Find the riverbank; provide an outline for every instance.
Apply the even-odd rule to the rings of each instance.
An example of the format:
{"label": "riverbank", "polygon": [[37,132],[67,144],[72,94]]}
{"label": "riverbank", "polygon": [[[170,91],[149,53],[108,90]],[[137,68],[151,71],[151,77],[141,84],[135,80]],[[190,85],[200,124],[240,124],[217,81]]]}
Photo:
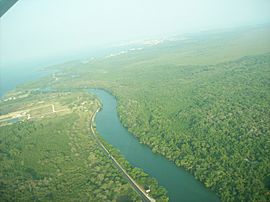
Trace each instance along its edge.
{"label": "riverbank", "polygon": [[[0,109],[12,113],[13,111],[24,110],[31,115],[31,119],[20,120],[16,123],[11,123],[0,126],[0,144],[1,148],[0,157],[0,171],[1,177],[0,181],[1,187],[0,201],[100,201],[138,201],[141,199],[117,169],[108,157],[100,148],[93,139],[89,138],[89,111],[94,112],[96,106],[93,97],[84,92],[75,92],[69,93],[63,92],[41,93],[34,92],[22,99],[11,100],[4,102],[0,102]],[[54,108],[43,104],[50,103],[54,104]],[[63,109],[68,109],[57,113],[52,113]]]}
{"label": "riverbank", "polygon": [[155,202],[156,200],[149,196],[143,188],[139,185],[136,182],[127,172],[106,148],[103,144],[99,139],[96,134],[95,129],[94,131],[93,125],[95,118],[96,114],[100,109],[101,108],[97,108],[97,109],[94,113],[91,118],[90,124],[90,128],[93,136],[94,136],[94,138],[103,150],[108,156],[112,161],[118,169],[119,171],[123,173],[124,177],[127,178],[130,184],[133,188],[141,197],[143,201],[148,202]]}
{"label": "riverbank", "polygon": [[163,157],[154,153],[146,146],[142,144],[131,134],[123,127],[119,119],[116,108],[116,99],[104,90],[97,89],[89,91],[95,94],[102,103],[102,109],[96,116],[96,129],[98,132],[105,140],[107,142],[120,151],[123,156],[134,166],[142,169],[151,176],[157,179],[160,185],[165,187],[168,193],[171,202],[186,201],[219,201],[217,197],[214,193],[207,189],[190,174]]}

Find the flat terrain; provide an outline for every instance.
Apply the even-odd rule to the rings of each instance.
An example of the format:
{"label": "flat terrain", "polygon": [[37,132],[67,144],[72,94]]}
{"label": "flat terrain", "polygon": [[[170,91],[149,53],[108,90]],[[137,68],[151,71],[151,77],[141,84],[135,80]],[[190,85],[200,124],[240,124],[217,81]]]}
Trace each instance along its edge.
{"label": "flat terrain", "polygon": [[36,88],[42,88],[49,87],[53,89],[73,91],[77,89],[97,87],[106,89],[116,96],[118,103],[118,110],[122,123],[143,143],[149,146],[155,152],[160,153],[180,167],[185,168],[208,187],[217,193],[222,201],[270,201],[270,178],[269,174],[270,166],[270,82],[270,26],[258,27],[219,31],[212,33],[208,32],[190,35],[183,39],[168,41],[155,45],[142,47],[142,49],[121,54],[110,55],[105,58],[92,60],[87,63],[73,62],[58,67],[59,72],[54,75],[23,86],[17,89],[26,93]]}
{"label": "flat terrain", "polygon": [[[145,47],[141,50],[129,52],[121,55],[94,60],[87,64],[77,63],[66,64],[63,73],[59,72],[57,76],[57,82],[52,78],[44,79],[44,83],[51,82],[53,88],[61,89],[95,87],[105,88],[114,94],[117,98],[119,103],[118,110],[123,124],[143,143],[151,147],[153,151],[159,153],[190,172],[208,187],[216,192],[223,201],[269,201],[270,137],[269,119],[270,115],[270,83],[270,27],[261,27],[240,29],[213,33],[201,33],[188,36],[185,40],[169,41],[153,46]],[[34,88],[36,84],[32,83],[28,88]],[[68,84],[72,80],[72,87]]]}
{"label": "flat terrain", "polygon": [[[28,93],[28,96],[23,96],[18,92],[14,99],[7,100],[0,103],[1,108],[1,120],[7,120],[1,122],[0,131],[0,201],[116,201],[141,201],[140,197],[132,188],[128,182],[115,166],[109,157],[100,147],[93,135],[89,127],[91,122],[90,119],[98,107],[97,101],[87,93],[79,92],[67,93],[36,93]],[[153,184],[153,192],[159,189],[157,183],[140,170],[136,177],[132,172],[133,168],[113,149],[108,146],[114,155],[133,176],[133,179],[138,180],[143,183]],[[166,196],[164,191],[162,197],[158,198],[158,201],[166,201]],[[8,119],[19,117],[15,122],[9,122]]]}

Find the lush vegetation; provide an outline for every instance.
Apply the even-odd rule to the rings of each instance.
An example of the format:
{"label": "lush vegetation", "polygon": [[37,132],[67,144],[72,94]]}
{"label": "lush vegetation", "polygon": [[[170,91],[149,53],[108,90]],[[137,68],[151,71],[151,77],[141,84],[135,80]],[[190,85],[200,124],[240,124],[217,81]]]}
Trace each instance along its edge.
{"label": "lush vegetation", "polygon": [[[87,64],[66,64],[65,71],[57,73],[58,79],[56,83],[51,77],[44,81],[44,86],[49,83],[53,88],[62,89],[98,87],[105,88],[116,96],[119,104],[118,109],[120,117],[124,125],[143,143],[149,145],[153,151],[163,155],[175,163],[191,172],[194,176],[219,195],[222,201],[270,201],[269,185],[270,155],[270,65],[270,29],[266,27],[253,29],[232,31],[227,33],[201,34],[190,37],[184,41],[171,41],[138,51],[114,57],[91,61]],[[23,88],[34,88],[34,83]]]}
{"label": "lush vegetation", "polygon": [[133,179],[136,179],[136,182],[140,185],[141,185],[143,189],[148,190],[151,186],[151,197],[152,197],[157,201],[161,201],[165,202],[170,200],[169,199],[167,195],[167,190],[162,187],[160,187],[157,180],[151,177],[141,169],[136,167],[132,167],[123,156],[121,156],[120,152],[110,145],[99,136],[100,139],[113,156],[117,158],[118,161],[121,165],[128,173]]}
{"label": "lush vegetation", "polygon": [[[129,95],[119,94],[120,101],[119,112],[123,123],[139,138],[141,142],[150,146],[154,151],[162,154],[180,166],[184,167],[191,172],[208,187],[216,191],[224,201],[233,200],[248,201],[246,200],[265,201],[269,200],[269,188],[263,183],[269,174],[270,166],[270,147],[270,129],[269,125],[270,121],[270,55],[265,55],[240,59],[236,61],[212,66],[192,66],[175,68],[167,73],[157,67],[151,78],[141,80],[137,79],[139,86],[149,86],[148,81],[160,80],[150,87],[140,91],[129,90]],[[166,81],[159,79],[159,75],[166,78],[167,74],[170,79]],[[165,88],[161,87],[167,82],[169,83]]]}
{"label": "lush vegetation", "polygon": [[[140,197],[131,187],[126,180],[91,136],[89,128],[89,120],[98,105],[89,94],[83,93],[45,93],[47,94],[30,93],[27,98],[13,100],[1,103],[1,107],[5,112],[16,109],[26,109],[38,105],[41,101],[48,102],[57,102],[69,106],[70,111],[63,113],[59,112],[45,116],[41,119],[34,119],[26,120],[9,125],[0,127],[0,201],[140,201]],[[162,193],[157,197],[158,201],[167,201],[166,193],[159,188],[156,181],[141,171],[138,171],[138,176],[133,175],[135,179],[141,182],[153,183],[153,193]],[[133,172],[137,169],[131,167],[119,154],[117,156],[128,169]]]}

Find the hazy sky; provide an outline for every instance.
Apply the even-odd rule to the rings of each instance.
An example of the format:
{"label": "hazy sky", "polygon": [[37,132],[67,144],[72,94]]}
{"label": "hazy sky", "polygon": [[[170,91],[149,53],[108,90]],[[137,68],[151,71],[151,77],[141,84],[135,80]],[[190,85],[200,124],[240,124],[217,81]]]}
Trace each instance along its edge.
{"label": "hazy sky", "polygon": [[40,59],[55,58],[66,54],[75,53],[81,50],[92,50],[96,48],[110,44],[115,44],[127,41],[146,37],[165,36],[173,34],[180,34],[186,32],[200,31],[202,29],[213,29],[265,23],[270,22],[270,0],[20,0],[1,18],[0,31],[0,50],[1,68],[17,65]]}

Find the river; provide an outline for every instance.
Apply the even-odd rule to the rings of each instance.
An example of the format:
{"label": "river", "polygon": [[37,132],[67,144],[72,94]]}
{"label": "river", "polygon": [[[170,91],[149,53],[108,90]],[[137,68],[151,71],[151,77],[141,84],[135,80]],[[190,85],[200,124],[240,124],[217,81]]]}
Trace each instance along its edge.
{"label": "river", "polygon": [[115,97],[103,90],[99,89],[91,89],[90,92],[98,97],[102,104],[102,109],[97,114],[95,120],[97,131],[105,140],[117,149],[118,149],[128,162],[134,166],[142,169],[151,176],[157,179],[160,185],[166,188],[171,202],[210,202],[219,201],[218,197],[211,191],[206,188],[203,184],[198,181],[189,173],[183,169],[178,167],[173,163],[162,156],[152,152],[150,148],[140,143],[121,123],[117,113],[117,103]]}

